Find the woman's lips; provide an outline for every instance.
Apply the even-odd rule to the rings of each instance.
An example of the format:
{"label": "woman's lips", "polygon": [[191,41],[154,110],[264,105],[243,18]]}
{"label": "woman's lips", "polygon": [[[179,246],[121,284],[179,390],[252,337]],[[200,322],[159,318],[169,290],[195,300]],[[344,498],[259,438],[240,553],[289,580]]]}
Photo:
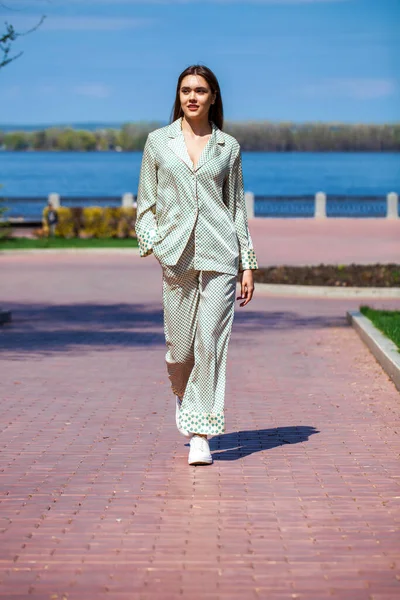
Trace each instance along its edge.
{"label": "woman's lips", "polygon": [[189,105],[189,109],[192,110],[197,110],[198,108],[198,106],[196,105]]}

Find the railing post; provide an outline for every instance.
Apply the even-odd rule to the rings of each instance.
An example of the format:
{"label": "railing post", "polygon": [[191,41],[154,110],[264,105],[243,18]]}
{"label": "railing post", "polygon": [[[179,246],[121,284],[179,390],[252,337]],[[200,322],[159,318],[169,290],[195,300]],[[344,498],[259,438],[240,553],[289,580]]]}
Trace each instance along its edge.
{"label": "railing post", "polygon": [[254,193],[253,193],[249,191],[245,193],[245,202],[247,217],[250,219],[254,218],[255,215],[254,210]]}
{"label": "railing post", "polygon": [[51,203],[52,207],[56,209],[60,208],[60,195],[57,193],[51,193],[49,194],[48,195],[48,203]]}
{"label": "railing post", "polygon": [[395,192],[391,192],[387,194],[387,211],[386,218],[389,219],[397,219],[399,218],[398,207],[398,194]]}
{"label": "railing post", "polygon": [[317,219],[324,219],[327,217],[326,210],[326,193],[324,192],[318,192],[315,194],[314,217]]}
{"label": "railing post", "polygon": [[129,208],[133,206],[133,200],[134,202],[133,194],[131,193],[124,193],[122,197],[122,207],[127,208]]}

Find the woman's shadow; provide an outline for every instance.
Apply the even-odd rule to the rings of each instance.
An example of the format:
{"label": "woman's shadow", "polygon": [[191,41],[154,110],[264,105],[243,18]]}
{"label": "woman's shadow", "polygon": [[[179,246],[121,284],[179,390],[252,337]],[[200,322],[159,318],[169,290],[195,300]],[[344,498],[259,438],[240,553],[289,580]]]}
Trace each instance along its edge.
{"label": "woman's shadow", "polygon": [[271,449],[283,445],[300,443],[308,440],[310,436],[320,432],[315,427],[309,426],[288,426],[274,428],[255,430],[247,430],[229,433],[216,436],[210,439],[210,448],[213,453],[213,459],[221,461],[231,461],[243,458],[253,453]]}

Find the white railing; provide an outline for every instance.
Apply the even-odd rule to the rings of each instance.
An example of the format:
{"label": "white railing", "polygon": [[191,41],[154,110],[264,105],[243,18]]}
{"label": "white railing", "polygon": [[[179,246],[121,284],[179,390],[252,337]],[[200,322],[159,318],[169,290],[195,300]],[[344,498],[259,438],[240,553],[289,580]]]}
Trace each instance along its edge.
{"label": "white railing", "polygon": [[[386,197],[386,219],[399,219],[399,198],[397,192],[389,192]],[[314,199],[314,218],[319,219],[327,219],[327,214],[326,206],[327,204],[327,193],[320,191],[315,194]],[[245,194],[245,201],[248,218],[254,218],[255,214],[254,206],[255,200],[255,195],[251,192],[247,191]]]}
{"label": "white railing", "polygon": [[[327,193],[320,191],[314,195],[314,218],[319,219],[327,219],[327,212],[326,208],[327,204]],[[389,192],[386,197],[386,219],[399,219],[399,195],[395,192]],[[254,207],[255,201],[255,194],[247,190],[245,193],[245,202],[248,218],[255,218],[255,213]],[[132,193],[124,193],[121,199],[121,205],[124,207],[130,207],[135,206],[135,200]],[[52,193],[48,195],[48,201],[51,202],[53,207],[56,208],[60,207],[61,202],[59,193]]]}

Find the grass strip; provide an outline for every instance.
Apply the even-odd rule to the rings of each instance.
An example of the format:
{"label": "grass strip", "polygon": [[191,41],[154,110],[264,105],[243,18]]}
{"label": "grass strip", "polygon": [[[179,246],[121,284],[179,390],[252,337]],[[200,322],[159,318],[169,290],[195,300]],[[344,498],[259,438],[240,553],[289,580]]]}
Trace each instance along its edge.
{"label": "grass strip", "polygon": [[85,239],[75,238],[67,239],[58,237],[52,238],[44,238],[40,239],[30,238],[16,237],[0,241],[0,250],[50,249],[78,248],[138,248],[137,239],[129,238],[124,239],[112,238],[97,239],[99,238]]}
{"label": "grass strip", "polygon": [[385,335],[394,342],[399,350],[400,352],[400,311],[390,310],[377,310],[365,305],[360,307],[360,312],[369,319],[375,326],[378,329]]}

